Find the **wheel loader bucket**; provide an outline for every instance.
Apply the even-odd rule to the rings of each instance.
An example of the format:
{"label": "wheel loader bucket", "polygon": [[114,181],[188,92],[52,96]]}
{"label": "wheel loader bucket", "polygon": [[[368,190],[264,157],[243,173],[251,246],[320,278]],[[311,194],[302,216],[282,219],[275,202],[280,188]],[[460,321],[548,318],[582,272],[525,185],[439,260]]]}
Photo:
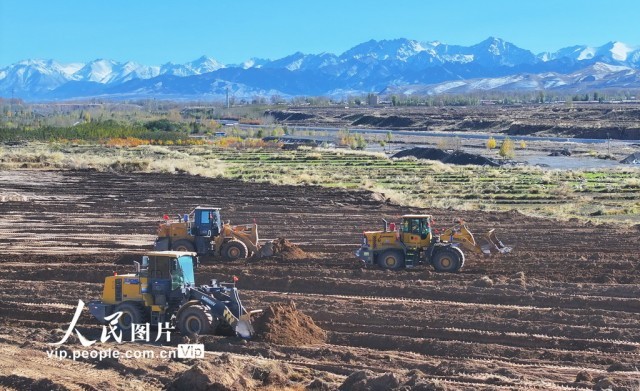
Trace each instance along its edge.
{"label": "wheel loader bucket", "polygon": [[254,330],[250,320],[248,319],[244,319],[244,315],[237,323],[235,327],[235,331],[240,337],[245,339],[249,339],[253,336],[254,332]]}
{"label": "wheel loader bucket", "polygon": [[509,253],[512,251],[512,247],[505,246],[497,237],[495,233],[495,229],[491,229],[483,236],[481,242],[479,243],[482,253],[486,255],[490,255],[496,252],[502,254]]}
{"label": "wheel loader bucket", "polygon": [[273,256],[275,254],[274,247],[272,242],[268,242],[263,245],[255,255],[258,259],[260,258],[264,258]]}

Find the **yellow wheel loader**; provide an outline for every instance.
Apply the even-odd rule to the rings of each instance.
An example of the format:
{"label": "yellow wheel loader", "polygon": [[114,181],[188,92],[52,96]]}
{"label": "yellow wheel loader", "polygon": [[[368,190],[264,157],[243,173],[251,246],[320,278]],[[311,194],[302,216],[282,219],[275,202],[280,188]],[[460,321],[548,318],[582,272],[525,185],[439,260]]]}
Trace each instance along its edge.
{"label": "yellow wheel loader", "polygon": [[384,227],[383,231],[364,231],[361,248],[356,251],[356,256],[367,265],[378,265],[385,269],[411,268],[419,264],[431,264],[437,271],[450,272],[457,272],[464,266],[465,255],[462,249],[470,250],[480,254],[488,255],[494,252],[507,253],[512,250],[498,240],[492,229],[482,239],[477,241],[464,223],[460,221],[457,225],[446,230],[441,234],[436,234],[432,228],[432,215],[403,215],[400,227],[383,219]]}
{"label": "yellow wheel loader", "polygon": [[125,332],[132,330],[132,324],[142,324],[149,323],[153,326],[166,321],[186,335],[216,333],[227,334],[232,333],[243,338],[250,338],[254,333],[251,323],[251,315],[257,311],[249,312],[243,307],[234,283],[222,284],[212,279],[210,285],[195,286],[194,270],[199,263],[195,253],[171,251],[155,251],[143,256],[141,263],[136,262],[136,273],[105,277],[102,299],[89,302],[88,306],[91,314],[101,323],[107,323],[107,317],[120,312],[116,326]]}
{"label": "yellow wheel loader", "polygon": [[165,215],[165,222],[159,226],[154,247],[156,251],[165,251],[169,250],[194,252],[203,257],[211,257],[226,260],[242,259],[252,257],[261,257],[273,255],[270,246],[261,247],[258,242],[258,229],[257,224],[233,225],[223,223],[220,214],[220,208],[198,206],[190,213],[183,216],[178,216],[178,221],[172,221]]}

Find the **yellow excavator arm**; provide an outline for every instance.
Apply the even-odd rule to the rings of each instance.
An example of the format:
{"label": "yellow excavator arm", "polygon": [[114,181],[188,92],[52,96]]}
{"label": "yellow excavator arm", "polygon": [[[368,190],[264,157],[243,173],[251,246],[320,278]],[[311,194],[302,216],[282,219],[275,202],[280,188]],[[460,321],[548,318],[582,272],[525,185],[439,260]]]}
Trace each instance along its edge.
{"label": "yellow excavator arm", "polygon": [[478,254],[490,255],[494,253],[498,253],[502,254],[511,252],[512,248],[504,245],[497,237],[493,229],[490,230],[477,240],[464,222],[460,221],[457,224],[440,234],[440,240],[444,242],[457,243],[467,250],[472,251]]}
{"label": "yellow excavator arm", "polygon": [[228,224],[225,224],[221,233],[215,240],[216,246],[216,252],[219,252],[221,246],[226,238],[232,238],[243,243],[251,253],[257,253],[260,249],[258,242],[258,233],[257,224],[249,224],[232,226]]}

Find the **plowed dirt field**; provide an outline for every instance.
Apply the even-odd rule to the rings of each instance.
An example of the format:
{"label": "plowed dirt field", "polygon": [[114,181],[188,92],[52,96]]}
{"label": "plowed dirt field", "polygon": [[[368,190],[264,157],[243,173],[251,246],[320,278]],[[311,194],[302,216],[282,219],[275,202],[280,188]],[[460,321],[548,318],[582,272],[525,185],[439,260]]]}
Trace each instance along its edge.
{"label": "plowed dirt field", "polygon": [[[336,388],[343,384],[346,389],[504,389],[640,389],[640,229],[531,218],[517,212],[495,213],[413,209],[387,204],[379,194],[306,186],[287,187],[178,175],[101,173],[88,171],[0,171],[0,245],[0,389],[200,389],[188,382],[199,376],[215,376],[226,389],[265,387],[275,389]],[[198,204],[222,207],[223,219],[238,223],[258,222],[262,240],[284,237],[300,246],[307,255],[293,259],[277,257],[259,261],[206,264],[199,269],[198,284],[213,278],[229,281],[235,274],[245,306],[254,309],[291,301],[328,334],[326,344],[291,346],[214,336],[200,337],[208,351],[206,363],[171,359],[70,360],[47,357],[48,343],[58,341],[68,326],[79,298],[88,301],[99,297],[104,276],[133,270],[132,261],[151,247],[161,216],[187,213]],[[440,229],[450,225],[453,218],[462,218],[478,233],[494,227],[503,242],[514,247],[513,253],[491,259],[469,254],[463,271],[454,274],[436,273],[426,266],[394,272],[360,266],[353,255],[364,229],[380,228],[382,216],[393,221],[406,212],[432,213]],[[99,335],[101,329],[85,311],[77,328],[88,335]],[[106,347],[146,349],[156,352],[171,348],[154,344],[131,343]],[[70,339],[65,349],[82,348]]]}

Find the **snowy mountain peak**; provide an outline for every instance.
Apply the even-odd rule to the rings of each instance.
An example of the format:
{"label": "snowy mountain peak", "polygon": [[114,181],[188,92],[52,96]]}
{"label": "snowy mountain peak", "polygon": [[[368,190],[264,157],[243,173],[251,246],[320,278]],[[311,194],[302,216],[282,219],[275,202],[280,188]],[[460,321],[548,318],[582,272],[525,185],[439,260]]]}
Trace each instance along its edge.
{"label": "snowy mountain peak", "polygon": [[197,74],[212,72],[225,67],[225,65],[210,57],[204,55],[189,63],[193,71]]}
{"label": "snowy mountain peak", "polygon": [[247,60],[241,64],[237,65],[236,66],[236,67],[240,67],[244,69],[255,68],[260,68],[265,64],[269,62],[269,60],[254,57]]}
{"label": "snowy mountain peak", "polygon": [[612,53],[612,57],[616,60],[621,61],[626,61],[629,54],[636,49],[624,43],[620,42],[614,42],[610,51]]}
{"label": "snowy mountain peak", "polygon": [[263,96],[267,94],[278,94],[283,96],[344,94],[346,90],[353,94],[382,91],[391,86],[399,87],[411,85],[440,85],[433,93],[484,89],[579,88],[583,85],[593,88],[603,87],[640,88],[640,48],[615,41],[597,47],[578,45],[536,55],[500,38],[490,37],[472,46],[450,45],[436,41],[422,41],[406,39],[372,40],[359,44],[339,55],[330,53],[308,54],[298,52],[276,60],[252,58],[240,64],[226,65],[206,55],[182,64],[168,62],[159,66],[148,66],[132,61],[120,62],[107,59],[98,59],[85,63],[60,63],[54,60],[39,59],[25,60],[0,69],[0,96],[14,95],[26,99],[69,99],[95,96],[192,97],[201,94],[208,96],[217,94],[229,87],[236,93],[244,92],[249,96]]}
{"label": "snowy mountain peak", "polygon": [[342,60],[353,59],[365,59],[367,58],[381,60],[392,60],[407,61],[407,59],[421,52],[433,52],[433,46],[428,43],[424,44],[418,41],[399,38],[400,39],[378,41],[372,40],[359,45],[343,53],[340,57]]}
{"label": "snowy mountain peak", "polygon": [[546,53],[546,61],[564,58],[576,61],[597,60],[604,60],[619,63],[629,62],[629,65],[636,65],[640,57],[640,49],[617,41],[612,41],[600,46],[592,46],[580,45],[563,48],[554,53]]}
{"label": "snowy mountain peak", "polygon": [[118,65],[115,61],[102,59],[98,59],[88,63],[81,69],[73,75],[75,79],[103,83],[107,83],[114,79],[113,69]]}

